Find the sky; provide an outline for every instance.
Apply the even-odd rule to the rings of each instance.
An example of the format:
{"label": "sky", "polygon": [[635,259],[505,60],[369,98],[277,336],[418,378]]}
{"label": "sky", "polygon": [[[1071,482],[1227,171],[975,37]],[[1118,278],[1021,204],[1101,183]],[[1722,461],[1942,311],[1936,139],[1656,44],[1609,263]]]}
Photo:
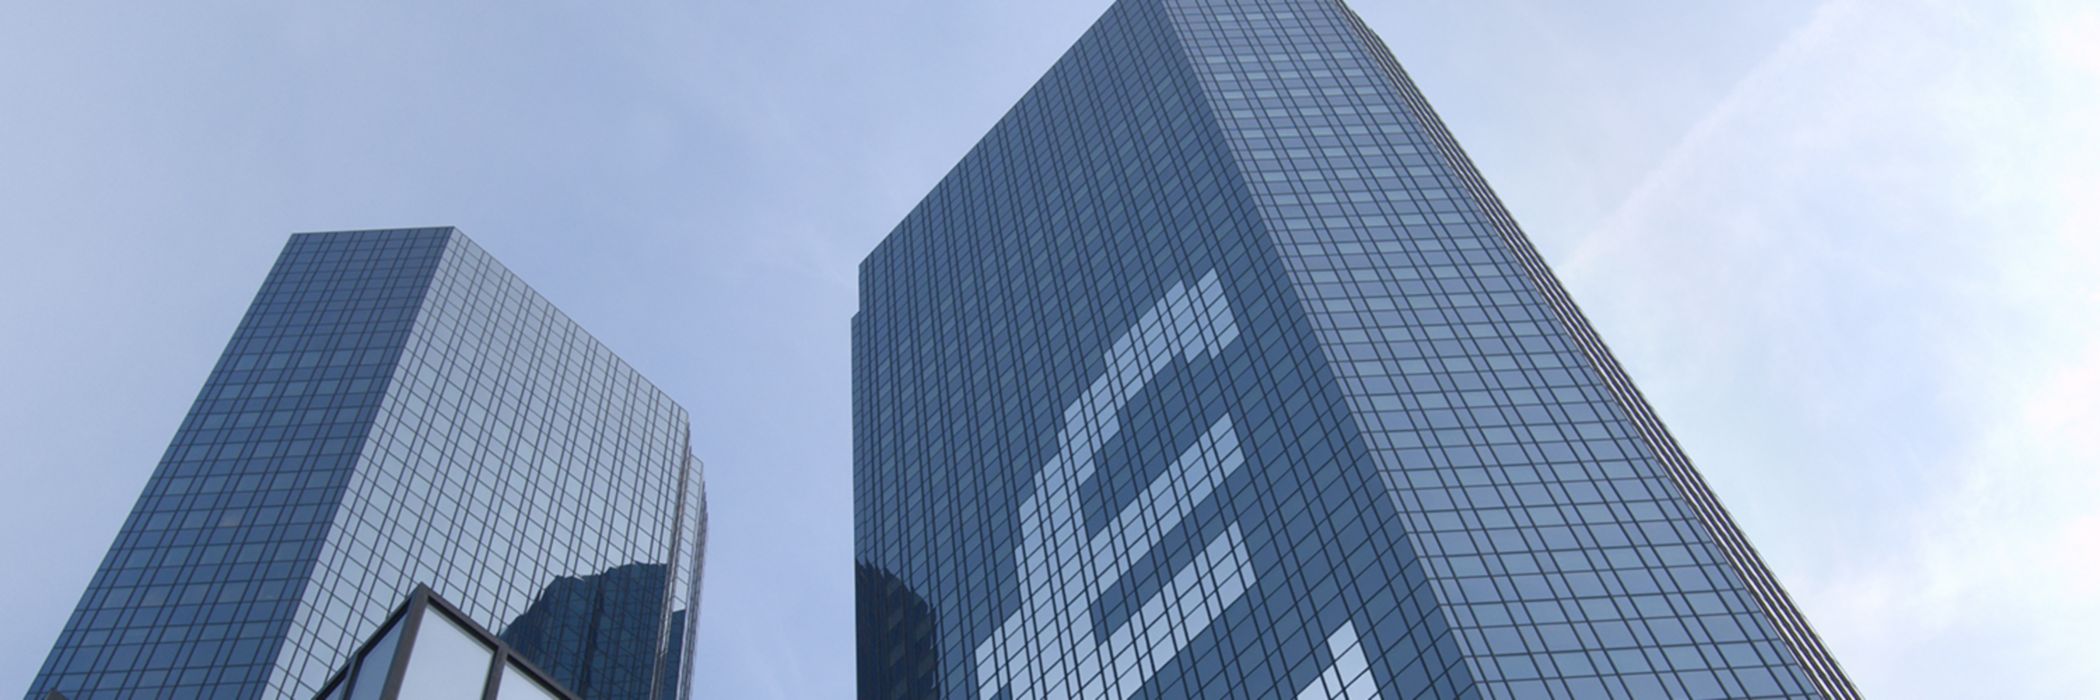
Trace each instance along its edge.
{"label": "sky", "polygon": [[[0,592],[0,689],[26,687],[287,234],[302,231],[455,224],[691,409],[712,508],[696,687],[707,698],[846,698],[852,691],[849,348],[857,262],[1104,9],[1107,1],[928,0],[910,3],[725,0],[591,2],[10,2],[0,4]],[[1352,5],[1385,37],[1862,689],[1874,697],[2096,697],[2100,676],[2100,349],[2100,44],[2100,7],[2078,0],[1717,0],[1710,3],[1358,0]]]}

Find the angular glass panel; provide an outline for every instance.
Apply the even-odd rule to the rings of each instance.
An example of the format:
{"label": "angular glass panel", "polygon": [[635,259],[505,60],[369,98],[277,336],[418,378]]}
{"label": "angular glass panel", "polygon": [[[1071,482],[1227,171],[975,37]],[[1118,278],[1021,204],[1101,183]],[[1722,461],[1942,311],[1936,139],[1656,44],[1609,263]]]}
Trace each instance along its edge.
{"label": "angular glass panel", "polygon": [[542,685],[512,664],[506,664],[502,671],[502,677],[497,694],[497,700],[559,700],[560,696]]}
{"label": "angular glass panel", "polygon": [[482,696],[493,655],[493,648],[476,637],[446,615],[433,609],[426,614],[410,653],[400,692],[399,700],[473,700]]}
{"label": "angular glass panel", "polygon": [[357,662],[356,682],[349,695],[349,700],[378,700],[383,690],[404,625],[397,621],[384,634]]}

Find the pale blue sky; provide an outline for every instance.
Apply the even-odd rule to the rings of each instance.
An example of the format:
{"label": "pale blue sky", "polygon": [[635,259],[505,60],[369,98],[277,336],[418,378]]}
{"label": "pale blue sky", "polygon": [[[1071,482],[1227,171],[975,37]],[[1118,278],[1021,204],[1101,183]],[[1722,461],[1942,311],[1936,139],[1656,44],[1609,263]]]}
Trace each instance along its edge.
{"label": "pale blue sky", "polygon": [[[697,450],[708,459],[714,522],[701,624],[699,685],[706,698],[848,698],[851,686],[848,343],[855,263],[1105,7],[1108,2],[585,2],[132,3],[0,3],[0,474],[0,695],[25,687],[287,233],[294,231],[457,224],[693,410]],[[1876,697],[2089,697],[2100,684],[2100,293],[2100,18],[2081,0],[1720,0],[1690,3],[1360,0],[1353,4],[1393,46],[1863,688]]]}

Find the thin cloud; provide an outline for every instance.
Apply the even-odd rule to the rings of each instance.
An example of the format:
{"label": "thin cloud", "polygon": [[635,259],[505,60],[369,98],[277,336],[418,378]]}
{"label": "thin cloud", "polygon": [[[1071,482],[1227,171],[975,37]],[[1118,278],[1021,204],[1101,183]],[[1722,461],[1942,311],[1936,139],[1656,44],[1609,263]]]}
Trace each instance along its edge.
{"label": "thin cloud", "polygon": [[[1562,266],[1640,376],[1662,376],[1658,401],[1685,406],[1694,454],[1727,486],[1796,490],[1733,498],[1797,595],[1868,693],[1895,697],[2068,697],[2100,685],[2100,644],[2089,632],[2100,620],[2100,435],[2100,285],[2089,273],[2100,261],[2100,150],[2089,130],[2100,118],[2100,11],[2068,2],[2025,0],[1979,8],[1958,3],[1839,0],[1825,4],[1706,115]],[[1754,378],[1717,378],[1716,367],[1750,368]],[[1704,401],[1718,384],[1740,402]],[[1784,504],[1818,498],[1813,510]]]}

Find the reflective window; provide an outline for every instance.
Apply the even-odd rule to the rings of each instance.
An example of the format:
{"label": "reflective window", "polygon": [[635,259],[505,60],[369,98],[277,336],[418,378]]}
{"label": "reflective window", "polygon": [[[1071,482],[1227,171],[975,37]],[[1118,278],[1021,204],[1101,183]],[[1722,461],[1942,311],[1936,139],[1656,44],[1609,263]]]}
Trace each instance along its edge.
{"label": "reflective window", "polygon": [[497,695],[497,700],[558,700],[559,696],[536,681],[513,665],[506,664],[502,671],[502,676]]}
{"label": "reflective window", "polygon": [[445,614],[433,609],[425,613],[409,656],[398,698],[402,700],[445,700],[479,698],[484,690],[493,660],[493,648],[475,637]]}
{"label": "reflective window", "polygon": [[994,697],[1384,698],[1449,697],[1814,697],[1802,665],[1658,446],[1619,377],[1605,373],[1554,284],[1382,44],[1334,0],[1162,0],[1116,3],[864,261],[853,331],[857,620],[861,698]]}
{"label": "reflective window", "polygon": [[403,625],[396,623],[378,641],[373,644],[358,661],[356,676],[348,700],[378,700],[384,691],[385,683],[398,648]]}
{"label": "reflective window", "polygon": [[429,586],[475,620],[501,633],[552,678],[595,700],[677,700],[690,658],[698,556],[705,533],[703,488],[688,444],[691,419],[682,407],[467,237],[449,228],[294,235],[272,268],[33,684],[33,695],[57,690],[71,697],[311,698],[419,583]]}

